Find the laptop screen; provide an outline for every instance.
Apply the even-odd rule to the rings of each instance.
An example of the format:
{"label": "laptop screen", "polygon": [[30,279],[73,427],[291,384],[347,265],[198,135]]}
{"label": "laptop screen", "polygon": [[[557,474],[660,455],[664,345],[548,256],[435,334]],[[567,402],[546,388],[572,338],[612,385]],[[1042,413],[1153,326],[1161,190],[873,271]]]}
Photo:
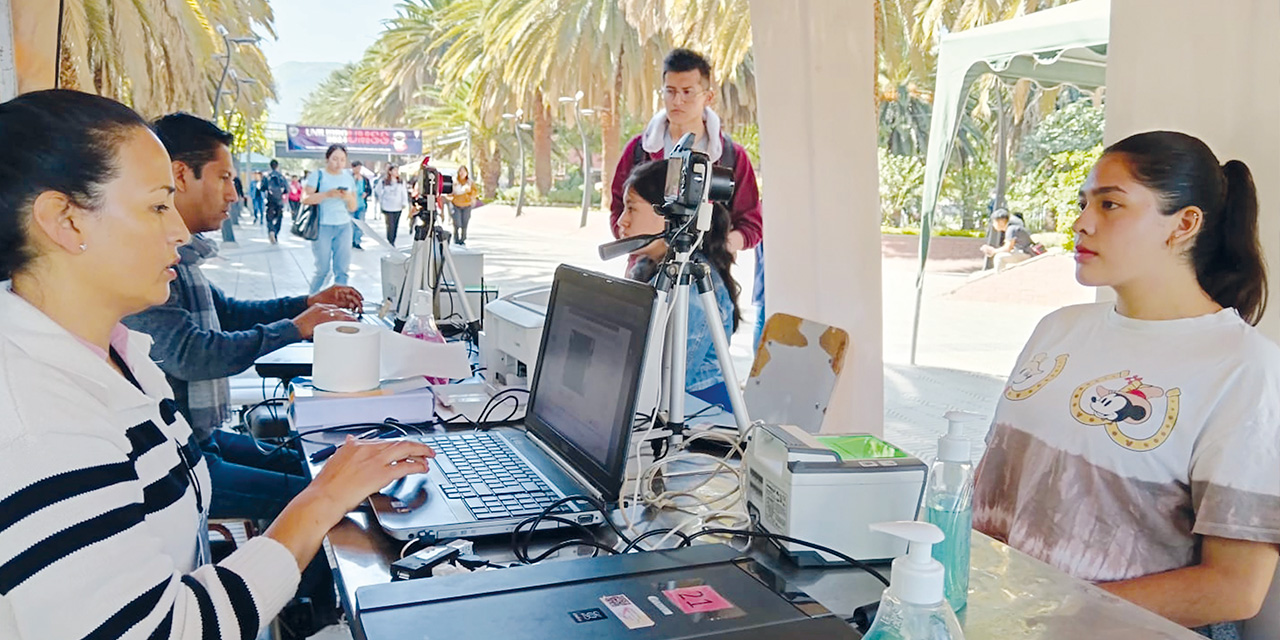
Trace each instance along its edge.
{"label": "laptop screen", "polygon": [[651,286],[561,265],[557,270],[548,308],[526,422],[531,433],[537,435],[568,460],[610,500],[615,499],[620,487],[648,336],[655,295]]}

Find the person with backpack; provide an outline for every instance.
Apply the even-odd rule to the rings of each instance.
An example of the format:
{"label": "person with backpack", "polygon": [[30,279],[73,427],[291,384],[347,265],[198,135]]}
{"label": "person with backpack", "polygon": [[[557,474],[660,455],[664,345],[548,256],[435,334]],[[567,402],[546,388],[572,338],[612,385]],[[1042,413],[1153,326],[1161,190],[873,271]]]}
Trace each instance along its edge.
{"label": "person with backpack", "polygon": [[287,179],[278,171],[279,163],[275,158],[269,162],[271,171],[262,178],[259,190],[262,194],[265,205],[265,217],[269,240],[271,244],[277,244],[279,231],[281,226],[285,198],[290,188]]}
{"label": "person with backpack", "polygon": [[[732,170],[736,190],[728,205],[731,217],[727,246],[731,254],[758,247],[762,239],[761,203],[754,169],[745,149],[730,138],[712,107],[715,97],[710,63],[700,54],[687,49],[675,49],[664,58],[662,95],[664,107],[650,121],[643,131],[625,146],[612,179],[610,229],[618,239],[618,221],[625,207],[624,185],[635,167],[647,161],[664,159],[685,133],[695,134],[694,150],[708,155],[714,164]],[[763,255],[757,250],[756,277],[757,285],[753,301],[758,307],[757,325],[763,323]]]}

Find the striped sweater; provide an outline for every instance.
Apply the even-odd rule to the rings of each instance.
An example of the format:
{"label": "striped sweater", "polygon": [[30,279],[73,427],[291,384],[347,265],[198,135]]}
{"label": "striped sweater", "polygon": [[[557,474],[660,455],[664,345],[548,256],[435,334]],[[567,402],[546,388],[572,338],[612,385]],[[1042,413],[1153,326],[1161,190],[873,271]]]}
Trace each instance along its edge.
{"label": "striped sweater", "polygon": [[203,517],[209,502],[209,475],[186,422],[176,410],[163,374],[148,358],[150,338],[130,331],[123,343],[113,344],[145,393],[116,372],[104,359],[0,283],[0,638],[42,640],[90,638],[254,638],[293,595],[300,575],[292,554],[275,540],[259,536],[217,565],[200,563]]}

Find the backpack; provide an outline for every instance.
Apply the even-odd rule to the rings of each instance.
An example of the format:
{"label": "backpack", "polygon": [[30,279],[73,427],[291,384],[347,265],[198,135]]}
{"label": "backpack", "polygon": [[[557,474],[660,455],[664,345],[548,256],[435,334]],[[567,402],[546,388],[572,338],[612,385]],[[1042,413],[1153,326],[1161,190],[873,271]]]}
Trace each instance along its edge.
{"label": "backpack", "polygon": [[267,175],[264,181],[266,195],[272,204],[283,204],[284,199],[289,189],[289,184],[281,174],[277,171],[273,171]]}

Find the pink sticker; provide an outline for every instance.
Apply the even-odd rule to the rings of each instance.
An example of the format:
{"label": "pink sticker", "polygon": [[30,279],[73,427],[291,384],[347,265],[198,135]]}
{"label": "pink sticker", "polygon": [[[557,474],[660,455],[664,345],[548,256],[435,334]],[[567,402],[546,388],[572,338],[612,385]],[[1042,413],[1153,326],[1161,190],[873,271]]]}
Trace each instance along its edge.
{"label": "pink sticker", "polygon": [[664,596],[686,614],[704,613],[733,608],[734,606],[711,587],[706,585],[687,587],[663,591]]}

